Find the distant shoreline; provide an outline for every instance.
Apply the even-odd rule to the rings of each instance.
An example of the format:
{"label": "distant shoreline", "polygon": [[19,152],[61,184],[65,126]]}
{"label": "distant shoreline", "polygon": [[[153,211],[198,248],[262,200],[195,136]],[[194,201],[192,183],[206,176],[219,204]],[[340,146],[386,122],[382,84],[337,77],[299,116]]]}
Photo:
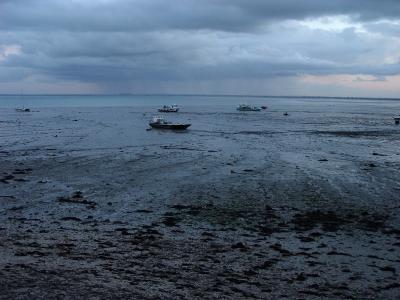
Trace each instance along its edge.
{"label": "distant shoreline", "polygon": [[360,97],[331,96],[304,96],[274,95],[253,95],[239,94],[241,95],[233,94],[156,94],[138,94],[122,93],[120,94],[23,94],[25,95],[17,94],[0,94],[0,97],[4,97],[6,96],[11,97],[38,96],[46,97],[63,96],[69,97],[78,96],[96,97],[115,96],[134,96],[149,97],[153,96],[176,97],[227,97],[244,98],[242,97],[251,98],[274,98],[297,99],[337,99],[348,100],[383,100],[396,101],[400,100],[400,98],[390,97]]}

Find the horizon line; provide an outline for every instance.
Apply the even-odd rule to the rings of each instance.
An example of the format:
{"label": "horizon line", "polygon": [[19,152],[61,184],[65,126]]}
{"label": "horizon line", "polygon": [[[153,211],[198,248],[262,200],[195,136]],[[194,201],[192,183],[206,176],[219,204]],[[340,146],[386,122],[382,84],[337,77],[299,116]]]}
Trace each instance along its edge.
{"label": "horizon line", "polygon": [[302,99],[306,98],[317,99],[354,99],[377,100],[400,100],[400,98],[394,97],[373,97],[351,96],[328,96],[286,95],[262,95],[240,94],[196,94],[180,93],[176,94],[170,93],[111,93],[103,94],[95,93],[91,94],[87,93],[72,93],[60,94],[56,93],[52,94],[27,94],[5,93],[0,93],[0,96],[17,96],[21,97],[28,96],[168,96],[166,97],[175,96],[180,97],[184,96],[193,97],[233,97],[237,98],[241,97],[258,98],[273,98]]}

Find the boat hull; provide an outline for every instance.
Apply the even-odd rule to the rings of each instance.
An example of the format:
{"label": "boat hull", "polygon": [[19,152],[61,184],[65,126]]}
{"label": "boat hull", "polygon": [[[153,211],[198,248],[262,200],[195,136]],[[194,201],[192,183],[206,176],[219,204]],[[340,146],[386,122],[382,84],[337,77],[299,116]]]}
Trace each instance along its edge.
{"label": "boat hull", "polygon": [[163,112],[168,113],[173,112],[177,112],[180,110],[178,109],[158,109],[159,112]]}
{"label": "boat hull", "polygon": [[16,110],[15,108],[16,112],[30,112],[30,109],[26,109],[16,108]]}
{"label": "boat hull", "polygon": [[153,123],[149,123],[149,124],[152,128],[159,129],[179,130],[184,130],[188,128],[192,124],[165,124]]}

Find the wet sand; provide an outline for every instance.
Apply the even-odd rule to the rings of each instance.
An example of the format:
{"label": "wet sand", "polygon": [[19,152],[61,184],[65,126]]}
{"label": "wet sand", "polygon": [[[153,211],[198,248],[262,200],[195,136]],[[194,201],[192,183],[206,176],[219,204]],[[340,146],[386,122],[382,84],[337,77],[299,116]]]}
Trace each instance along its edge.
{"label": "wet sand", "polygon": [[257,113],[215,112],[207,110],[183,112],[171,118],[190,121],[193,125],[187,133],[145,130],[153,108],[49,108],[22,115],[7,109],[1,109],[0,132],[2,143],[0,149],[0,299],[62,298],[213,299],[266,299],[284,297],[296,299],[375,299],[380,298],[395,299],[400,296],[399,274],[400,270],[400,129],[384,118],[352,114],[294,111],[286,118],[279,109]]}

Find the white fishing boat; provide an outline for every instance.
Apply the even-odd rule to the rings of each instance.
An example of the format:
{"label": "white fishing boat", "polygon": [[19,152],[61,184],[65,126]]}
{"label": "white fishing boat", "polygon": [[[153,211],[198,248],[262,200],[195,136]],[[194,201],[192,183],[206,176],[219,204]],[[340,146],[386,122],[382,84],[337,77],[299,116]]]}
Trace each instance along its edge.
{"label": "white fishing boat", "polygon": [[237,108],[238,111],[261,111],[261,108],[259,107],[253,106],[246,104],[240,104]]}
{"label": "white fishing boat", "polygon": [[179,107],[175,104],[171,105],[165,105],[157,110],[160,112],[177,112],[179,111]]}

